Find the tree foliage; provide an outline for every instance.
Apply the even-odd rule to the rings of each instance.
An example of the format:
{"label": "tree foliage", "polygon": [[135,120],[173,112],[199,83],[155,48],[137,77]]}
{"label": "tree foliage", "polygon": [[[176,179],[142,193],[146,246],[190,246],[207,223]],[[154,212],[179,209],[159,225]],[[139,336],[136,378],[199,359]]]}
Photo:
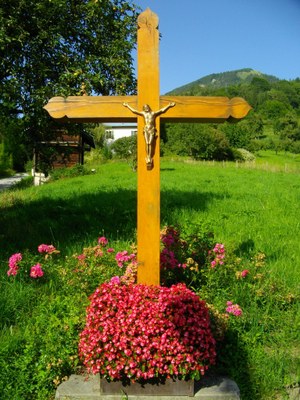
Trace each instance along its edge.
{"label": "tree foliage", "polygon": [[184,123],[177,124],[166,124],[165,129],[165,142],[163,149],[165,153],[171,153],[185,156],[189,156],[196,159],[223,160],[231,158],[231,152],[228,140],[223,133],[214,126],[206,124]]}
{"label": "tree foliage", "polygon": [[[228,85],[220,88],[207,85],[196,85],[190,84],[176,90],[177,95],[217,96],[242,97],[246,99],[253,109],[244,119],[235,124],[225,122],[216,128],[216,125],[200,126],[193,124],[185,128],[171,124],[167,124],[162,132],[162,137],[165,142],[164,151],[187,155],[197,158],[220,159],[220,155],[228,159],[237,154],[234,149],[241,148],[251,151],[257,151],[263,148],[288,151],[299,153],[300,131],[300,80],[289,81],[271,80],[256,75],[250,83]],[[216,132],[221,132],[226,139],[228,146],[220,146],[227,151],[213,153],[211,142],[216,146]],[[213,77],[221,82],[226,74],[221,74],[220,80],[217,75]],[[203,151],[199,142],[207,147],[207,152]],[[202,133],[206,131],[206,136]]]}
{"label": "tree foliage", "polygon": [[83,83],[85,92],[102,95],[131,93],[136,90],[133,68],[132,51],[136,41],[136,25],[137,11],[131,1],[119,0],[2,0],[0,4],[0,117],[5,116],[22,120],[24,130],[35,140],[50,133],[51,127],[50,119],[42,108],[52,96],[80,95]]}
{"label": "tree foliage", "polygon": [[133,170],[136,170],[137,166],[137,135],[134,135],[129,137],[125,137],[118,139],[111,144],[110,148],[115,157],[119,158],[124,159],[131,164]]}

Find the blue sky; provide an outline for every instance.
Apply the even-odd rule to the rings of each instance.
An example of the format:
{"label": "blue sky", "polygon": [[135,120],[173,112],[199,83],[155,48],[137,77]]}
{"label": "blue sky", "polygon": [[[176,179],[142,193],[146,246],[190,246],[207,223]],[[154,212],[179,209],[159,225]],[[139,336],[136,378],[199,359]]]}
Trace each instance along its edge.
{"label": "blue sky", "polygon": [[132,0],[144,10],[148,7],[159,16],[159,30],[162,35],[160,43],[160,90],[162,94],[210,74],[229,71],[244,68],[252,68],[261,72],[275,76],[281,79],[291,80],[300,77],[300,0]]}

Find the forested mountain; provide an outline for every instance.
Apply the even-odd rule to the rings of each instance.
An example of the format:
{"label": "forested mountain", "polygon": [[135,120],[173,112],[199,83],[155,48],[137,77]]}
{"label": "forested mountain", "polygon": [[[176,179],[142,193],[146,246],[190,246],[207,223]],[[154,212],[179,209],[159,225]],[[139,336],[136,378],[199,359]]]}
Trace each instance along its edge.
{"label": "forested mountain", "polygon": [[250,83],[254,77],[262,78],[269,82],[274,82],[280,80],[276,77],[271,75],[264,74],[258,71],[254,70],[249,68],[242,69],[220,73],[214,73],[203,77],[197,80],[182,86],[174,89],[167,94],[182,95],[188,93],[193,94],[204,88],[217,88],[243,84]]}
{"label": "forested mountain", "polygon": [[165,154],[175,154],[188,156],[198,159],[210,159],[219,160],[244,158],[246,150],[254,154],[261,149],[271,149],[277,151],[282,150],[300,154],[300,78],[291,81],[281,80],[273,76],[249,69],[243,69],[217,74],[212,74],[173,90],[167,94],[194,96],[211,96],[242,97],[253,107],[246,118],[236,124],[227,123],[221,124],[167,124],[163,127],[162,134],[163,143],[162,148]]}

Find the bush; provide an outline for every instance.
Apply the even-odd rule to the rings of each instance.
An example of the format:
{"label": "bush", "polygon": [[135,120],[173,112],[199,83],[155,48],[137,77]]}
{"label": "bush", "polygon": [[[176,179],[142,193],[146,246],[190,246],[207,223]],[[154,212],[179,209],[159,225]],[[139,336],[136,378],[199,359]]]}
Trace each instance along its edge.
{"label": "bush", "polygon": [[295,154],[300,154],[300,140],[298,141],[296,141],[291,144],[290,151]]}
{"label": "bush", "polygon": [[256,158],[255,158],[254,154],[253,154],[249,151],[245,149],[241,148],[237,149],[234,149],[233,151],[234,159],[238,161],[249,161],[247,162],[255,161]]}
{"label": "bush", "polygon": [[125,137],[118,139],[111,144],[111,150],[114,156],[118,158],[123,159],[131,163],[132,165],[133,170],[136,170],[137,164],[137,137],[136,135],[128,137]]}
{"label": "bush", "polygon": [[228,140],[223,132],[211,125],[179,123],[180,124],[166,124],[165,129],[166,137],[166,141],[163,147],[165,154],[174,154],[184,156],[189,156],[195,159],[215,160],[219,161],[232,159],[231,151]]}
{"label": "bush", "polygon": [[79,347],[80,353],[89,372],[96,373],[109,380],[121,380],[125,383],[132,381],[143,381],[155,378],[160,381],[172,377],[177,377],[181,379],[198,379],[215,361],[215,341],[212,336],[210,327],[208,310],[204,302],[183,284],[174,285],[170,288],[155,286],[121,284],[119,280],[114,278],[108,283],[102,284],[91,297],[91,303],[87,310],[87,317],[86,326],[81,334]]}

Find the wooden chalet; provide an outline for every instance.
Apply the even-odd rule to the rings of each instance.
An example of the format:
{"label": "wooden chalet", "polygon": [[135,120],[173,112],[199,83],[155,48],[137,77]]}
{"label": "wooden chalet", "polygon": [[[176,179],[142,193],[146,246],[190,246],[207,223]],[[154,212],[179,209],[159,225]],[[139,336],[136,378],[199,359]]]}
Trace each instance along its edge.
{"label": "wooden chalet", "polygon": [[84,164],[84,151],[90,151],[91,148],[95,148],[94,138],[89,134],[85,132],[72,135],[64,131],[58,131],[55,139],[48,141],[42,141],[37,143],[34,150],[34,170],[38,172],[41,168],[41,165],[47,165],[48,169],[55,169],[65,167],[71,167],[77,164]]}

